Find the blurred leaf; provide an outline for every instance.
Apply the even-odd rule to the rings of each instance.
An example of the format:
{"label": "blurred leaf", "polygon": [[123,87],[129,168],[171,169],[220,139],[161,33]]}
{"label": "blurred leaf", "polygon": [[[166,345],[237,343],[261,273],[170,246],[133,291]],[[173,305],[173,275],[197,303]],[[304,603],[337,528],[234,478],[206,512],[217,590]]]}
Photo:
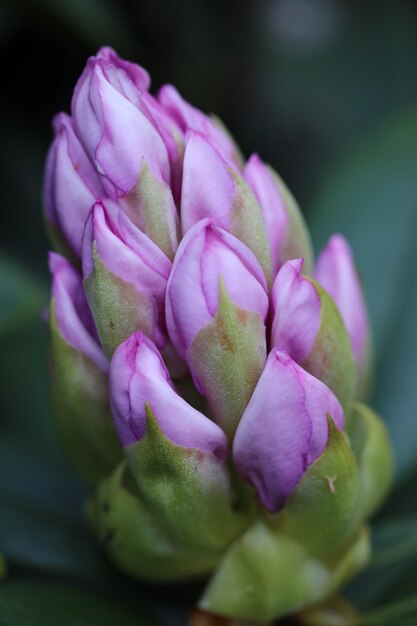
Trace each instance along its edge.
{"label": "blurred leaf", "polygon": [[417,619],[417,597],[413,596],[405,599],[400,602],[384,606],[365,615],[359,622],[359,626],[415,626]]}
{"label": "blurred leaf", "polygon": [[0,579],[4,577],[6,575],[7,571],[7,562],[3,554],[1,552],[0,554]]}
{"label": "blurred leaf", "polygon": [[119,3],[106,0],[42,0],[43,4],[50,10],[55,12],[72,27],[74,31],[90,45],[98,48],[103,45],[111,45],[122,48],[125,53],[129,50],[134,50],[137,46],[127,21],[123,17]]}
{"label": "blurred leaf", "polygon": [[370,569],[378,569],[399,563],[417,555],[417,518],[412,516],[407,518],[391,520],[381,523],[376,527],[373,538],[373,542],[375,547],[375,552],[370,564]]}
{"label": "blurred leaf", "polygon": [[28,501],[22,500],[0,491],[1,512],[0,523],[0,545],[8,561],[31,568],[35,568],[40,570],[85,578],[101,577],[108,573],[110,569],[94,540],[88,533],[81,523],[77,524],[54,515]]}
{"label": "blurred leaf", "polygon": [[40,311],[42,306],[46,303],[47,299],[46,290],[40,282],[26,270],[22,268],[15,262],[4,254],[0,252],[0,338],[5,335],[13,332],[23,325],[35,314]]}
{"label": "blurred leaf", "polygon": [[352,138],[361,137],[373,123],[412,101],[417,97],[417,83],[414,79],[417,39],[414,32],[415,14],[415,3],[407,1],[401,3],[370,1],[364,3],[345,0],[279,0],[266,0],[252,4],[253,19],[257,25],[255,33],[258,39],[257,59],[249,47],[255,83],[248,97],[253,99],[251,115],[245,126],[252,136],[252,147],[262,151],[264,157],[280,171],[298,197],[303,195]]}
{"label": "blurred leaf", "polygon": [[397,478],[403,478],[417,462],[416,427],[417,398],[413,390],[412,380],[417,368],[417,347],[415,271],[417,260],[417,249],[415,242],[417,223],[417,111],[413,110],[389,121],[368,136],[330,171],[326,173],[311,208],[311,225],[316,242],[321,246],[332,232],[340,231],[346,235],[353,247],[369,301],[371,319],[375,329],[378,370],[377,375],[376,406],[386,420],[392,436],[397,466]]}
{"label": "blurred leaf", "polygon": [[362,572],[349,586],[347,590],[348,595],[354,603],[364,608],[370,608],[389,602],[394,602],[416,592],[417,588],[417,518],[414,516],[392,519],[377,524],[373,536],[374,555],[367,569]]}
{"label": "blurred leaf", "polygon": [[84,490],[66,462],[54,428],[54,420],[50,409],[47,350],[47,335],[42,326],[40,315],[42,307],[47,301],[47,292],[36,278],[3,255],[0,259],[0,416],[0,548],[11,562],[50,571],[83,576],[97,575],[105,567],[103,558],[81,519]]}
{"label": "blurred leaf", "polygon": [[141,626],[153,626],[156,622],[138,608],[127,605],[125,601],[107,594],[103,595],[80,587],[52,582],[42,582],[30,580],[19,582],[5,582],[0,587],[0,626]]}

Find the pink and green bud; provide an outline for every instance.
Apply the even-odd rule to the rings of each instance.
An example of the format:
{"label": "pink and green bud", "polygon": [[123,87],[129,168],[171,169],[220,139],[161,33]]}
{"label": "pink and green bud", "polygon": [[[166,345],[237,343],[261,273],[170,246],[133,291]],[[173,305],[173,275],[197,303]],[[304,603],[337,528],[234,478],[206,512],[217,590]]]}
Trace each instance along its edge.
{"label": "pink and green bud", "polygon": [[123,446],[128,446],[144,438],[147,426],[147,411],[151,411],[162,433],[176,445],[211,452],[223,460],[227,454],[227,441],[223,432],[217,425],[191,406],[176,392],[161,355],[154,344],[142,332],[136,332],[118,348],[112,358],[110,372],[110,385],[111,405],[116,428]]}
{"label": "pink and green bud", "polygon": [[293,196],[277,173],[260,159],[255,153],[248,161],[244,169],[244,177],[254,193],[261,209],[265,225],[272,257],[273,272],[275,276],[279,269],[285,261],[300,257],[304,257],[304,269],[307,274],[311,274],[313,263],[313,252],[309,233],[301,212]]}
{"label": "pink and green bud", "polygon": [[131,192],[137,181],[145,161],[154,177],[169,184],[170,180],[170,166],[166,147],[141,96],[141,92],[149,87],[148,75],[139,67],[121,60],[115,53],[105,49],[87,61],[87,65],[76,86],[72,101],[72,114],[76,131],[97,171],[101,175],[107,195],[115,198],[124,196]]}
{"label": "pink and green bud", "polygon": [[206,219],[199,222],[186,234],[178,250],[167,286],[166,305],[166,322],[170,338],[178,353],[186,359],[198,390],[206,396],[216,420],[231,438],[265,363],[266,353],[265,321],[268,313],[268,294],[263,272],[255,256],[243,243],[227,232]]}
{"label": "pink and green bud", "polygon": [[84,283],[88,301],[96,323],[101,342],[106,353],[110,357],[118,346],[130,335],[137,330],[141,330],[162,349],[167,343],[164,315],[165,292],[168,278],[171,270],[171,263],[158,246],[132,223],[115,201],[107,200],[95,203],[86,226],[83,243],[83,265]]}
{"label": "pink and green bud", "polygon": [[204,136],[191,131],[187,137],[184,159],[181,204],[181,221],[184,234],[201,219],[208,218],[220,227],[227,230],[247,245],[257,257],[268,280],[272,276],[271,258],[264,224],[259,206],[254,195],[240,173],[224,159],[212,144],[208,142]]}
{"label": "pink and green bud", "polygon": [[255,486],[262,504],[270,511],[275,512],[280,509],[307,469],[322,453],[326,446],[329,432],[327,415],[330,415],[337,427],[342,430],[344,423],[343,411],[335,396],[324,384],[297,365],[286,353],[274,349],[269,356],[264,370],[238,426],[233,445],[234,460],[239,471]]}
{"label": "pink and green bud", "polygon": [[150,340],[139,332],[131,336],[114,354],[110,368],[110,391],[112,411],[116,427],[122,442],[128,462],[140,493],[150,512],[157,516],[159,527],[167,531],[168,536],[181,543],[184,548],[198,551],[199,559],[204,555],[204,564],[211,555],[211,563],[215,562],[230,540],[239,534],[247,523],[247,513],[233,512],[231,486],[225,463],[227,452],[227,440],[223,431],[211,420],[188,404],[175,390],[166,367],[160,354]]}
{"label": "pink and green bud", "polygon": [[164,85],[159,91],[158,96],[158,100],[165,110],[168,113],[185,135],[189,131],[196,132],[206,139],[221,155],[228,163],[233,164],[239,167],[242,161],[239,149],[235,141],[217,118],[207,116],[198,109],[194,107],[184,100],[174,86],[170,85]]}
{"label": "pink and green bud", "polygon": [[242,309],[257,313],[264,322],[268,312],[268,295],[265,279],[261,268],[252,252],[235,237],[206,218],[198,222],[184,237],[176,255],[168,283],[166,301],[166,312],[168,332],[178,353],[185,357],[187,352],[198,332],[206,326],[215,316],[219,303],[219,285],[221,280],[233,303]]}
{"label": "pink and green bud", "polygon": [[185,143],[184,131],[167,109],[153,96],[149,93],[143,93],[142,98],[156,127],[162,138],[166,146],[170,163],[171,171],[171,188],[175,201],[179,206],[181,197],[183,159]]}
{"label": "pink and green bud", "polygon": [[351,248],[343,236],[337,234],[332,236],[327,244],[318,257],[315,268],[314,277],[332,297],[339,310],[349,335],[356,364],[357,372],[357,391],[361,397],[366,392],[371,374],[371,354],[369,322],[366,305],[360,281],[356,269]]}
{"label": "pink and green bud", "polygon": [[121,448],[115,433],[108,403],[108,389],[107,380],[109,364],[100,346],[92,317],[82,287],[81,276],[64,257],[50,252],[49,264],[52,275],[52,294],[49,318],[51,343],[51,371],[53,383],[53,400],[59,428],[68,454],[82,476],[92,485],[105,476],[121,460]]}
{"label": "pink and green bud", "polygon": [[309,373],[321,380],[335,393],[342,405],[346,415],[348,415],[354,398],[356,371],[351,346],[346,329],[334,302],[319,284],[312,279],[302,275],[303,259],[297,259],[285,263],[280,270],[274,282],[271,296],[273,313],[271,335],[271,344],[278,349],[286,352]]}
{"label": "pink and green bud", "polygon": [[79,273],[64,257],[55,253],[49,253],[49,268],[52,275],[52,287],[51,291],[56,327],[61,336],[73,349],[82,354],[104,372],[108,372],[108,361],[101,348],[91,313],[87,303]]}
{"label": "pink and green bud", "polygon": [[71,118],[63,112],[54,117],[53,125],[55,133],[55,138],[49,150],[46,164],[43,190],[45,214],[51,234],[57,248],[69,248],[72,255],[77,258],[81,258],[81,245],[84,228],[90,209],[96,198],[101,197],[104,193],[100,177],[97,173],[75,133]]}
{"label": "pink and green bud", "polygon": [[[277,513],[263,513],[228,549],[221,563],[210,578],[199,603],[200,608],[220,615],[263,623],[273,622],[277,616],[286,616],[327,599],[343,584],[366,564],[370,554],[369,531],[360,526],[361,515],[358,507],[359,485],[358,470],[354,454],[345,433],[338,430],[329,417],[328,424],[329,436],[323,453],[308,467],[288,498],[284,507]],[[249,587],[253,593],[246,593]],[[273,450],[272,459],[277,455]]]}

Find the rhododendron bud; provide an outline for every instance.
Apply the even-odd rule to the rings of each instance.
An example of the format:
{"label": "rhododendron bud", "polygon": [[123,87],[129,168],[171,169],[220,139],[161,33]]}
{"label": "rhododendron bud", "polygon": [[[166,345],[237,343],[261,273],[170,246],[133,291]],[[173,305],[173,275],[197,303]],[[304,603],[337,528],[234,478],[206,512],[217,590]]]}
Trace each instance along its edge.
{"label": "rhododendron bud", "polygon": [[121,457],[120,447],[115,437],[108,402],[107,382],[108,362],[99,344],[93,321],[82,289],[81,276],[64,257],[50,252],[49,264],[53,279],[51,304],[49,317],[51,332],[51,346],[54,404],[64,442],[71,458],[79,470],[89,482],[93,483],[107,473]]}
{"label": "rhododendron bud", "polygon": [[321,605],[366,564],[371,550],[367,520],[381,503],[392,478],[392,457],[386,430],[377,415],[363,405],[354,403],[358,372],[360,388],[367,375],[366,353],[369,334],[364,304],[349,248],[340,237],[333,238],[316,263],[315,280],[311,275],[312,253],[308,232],[296,203],[279,177],[255,155],[243,166],[236,144],[221,124],[184,101],[173,86],[165,85],[155,97],[146,70],[117,56],[111,48],[102,48],[88,63],[74,91],[71,117],[61,113],[55,120],[56,135],[48,157],[45,178],[45,210],[56,247],[69,259],[51,252],[52,292],[50,314],[52,391],[62,436],[75,465],[89,484],[87,513],[92,528],[112,562],[125,573],[145,580],[171,582],[194,578],[205,584],[198,602],[198,619],[236,620],[240,623],[269,623],[301,612],[301,621],[321,614]]}
{"label": "rhododendron bud", "polygon": [[284,263],[275,280],[272,291],[273,318],[272,322],[271,343],[275,347],[286,352],[307,371],[321,380],[332,389],[340,401],[347,415],[353,403],[355,387],[355,366],[348,335],[336,306],[328,294],[313,280],[302,275],[303,259],[298,259]]}
{"label": "rhododendron bud", "polygon": [[256,154],[251,156],[244,168],[244,176],[254,193],[261,209],[265,224],[272,258],[274,276],[285,261],[300,257],[304,257],[304,271],[308,274],[312,272],[313,258],[313,252],[309,234],[302,215],[295,200],[284,183],[275,171],[267,165]]}
{"label": "rhododendron bud", "polygon": [[264,370],[240,422],[235,436],[233,448],[235,462],[238,468],[256,488],[263,504],[268,510],[275,511],[281,508],[285,500],[292,491],[306,470],[323,452],[328,440],[328,414],[340,430],[343,428],[344,420],[343,410],[333,393],[320,381],[301,368],[285,353],[275,349],[270,354]]}
{"label": "rhododendron bud", "polygon": [[[116,350],[111,362],[110,375],[111,405],[116,427],[122,442],[140,491],[151,510],[155,510],[175,535],[186,543],[187,547],[213,549],[223,545],[242,528],[243,516],[234,514],[231,507],[229,482],[224,463],[227,451],[227,440],[223,431],[209,419],[191,406],[176,393],[161,356],[150,340],[138,331]],[[188,521],[183,521],[188,514]]]}
{"label": "rhododendron bud", "polygon": [[252,252],[242,243],[226,231],[216,226],[209,220],[201,220],[185,236],[178,250],[167,287],[166,304],[166,320],[169,334],[175,348],[187,361],[198,389],[206,395],[217,419],[230,436],[232,434],[261,372],[266,358],[265,321],[268,310],[268,295],[264,276],[260,266]]}
{"label": "rhododendron bud", "polygon": [[343,236],[335,234],[331,237],[327,245],[320,254],[317,260],[314,273],[316,279],[332,297],[338,307],[349,334],[356,363],[359,395],[363,395],[369,383],[371,364],[370,330],[366,306],[359,278],[357,274],[351,248]]}
{"label": "rhododendron bud", "polygon": [[86,67],[77,84],[72,101],[72,113],[77,133],[95,167],[103,179],[103,184],[108,195],[119,197],[128,194],[136,184],[144,161],[156,179],[170,183],[170,170],[167,149],[158,131],[150,119],[149,113],[141,98],[140,92],[148,87],[149,81],[146,73],[138,67],[126,63],[106,50],[95,57],[90,57]]}
{"label": "rhododendron bud", "polygon": [[111,405],[116,427],[122,444],[126,446],[141,440],[145,435],[147,419],[146,414],[147,410],[151,411],[164,435],[176,445],[211,452],[220,458],[226,458],[227,440],[222,430],[210,420],[186,403],[175,390],[164,362],[155,345],[141,332],[137,332],[127,339],[117,350],[112,360],[110,379]]}
{"label": "rhododendron bud", "polygon": [[45,169],[44,187],[43,192],[45,213],[52,238],[58,248],[64,249],[68,247],[73,255],[78,258],[81,256],[81,243],[86,220],[92,205],[97,197],[101,197],[104,192],[100,179],[75,133],[71,118],[63,112],[54,117],[53,125],[55,133],[55,138],[50,148]]}
{"label": "rhododendron bud", "polygon": [[202,136],[212,145],[213,145],[226,161],[240,166],[242,159],[239,149],[236,143],[224,126],[217,118],[209,117],[193,106],[184,100],[174,86],[170,85],[164,85],[159,91],[158,96],[158,100],[166,111],[170,114],[172,118],[177,124],[184,134],[190,130],[198,133]]}
{"label": "rhododendron bud", "polygon": [[184,155],[183,178],[181,204],[181,221],[184,234],[201,219],[209,218],[219,226],[229,231],[247,245],[257,257],[265,273],[266,279],[271,279],[271,258],[264,224],[259,206],[254,195],[239,172],[224,160],[218,151],[203,136],[196,133],[189,133]]}
{"label": "rhododendron bud", "polygon": [[111,356],[116,348],[134,331],[141,329],[162,348],[167,343],[164,318],[164,304],[166,284],[171,268],[171,262],[153,242],[133,224],[115,202],[108,200],[94,205],[87,223],[83,243],[83,270],[86,293],[97,327],[100,338],[107,355]]}

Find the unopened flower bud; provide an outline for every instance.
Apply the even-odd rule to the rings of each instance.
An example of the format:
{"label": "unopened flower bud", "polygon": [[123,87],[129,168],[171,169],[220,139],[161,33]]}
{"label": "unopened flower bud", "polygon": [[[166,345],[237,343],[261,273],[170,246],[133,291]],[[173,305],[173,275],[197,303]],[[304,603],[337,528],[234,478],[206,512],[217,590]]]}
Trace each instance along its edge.
{"label": "unopened flower bud", "polygon": [[213,452],[217,456],[224,459],[226,454],[227,442],[223,431],[213,422],[193,408],[175,391],[168,371],[160,354],[153,343],[142,332],[136,332],[123,343],[116,351],[111,362],[110,379],[110,390],[112,411],[119,437],[124,447],[139,441],[145,436],[147,420],[146,413],[147,407],[151,410],[162,432],[167,438],[178,446]]}
{"label": "unopened flower bud", "polygon": [[170,183],[170,168],[166,146],[151,120],[145,104],[141,99],[141,90],[145,90],[149,85],[147,73],[137,66],[123,61],[106,49],[90,59],[76,86],[72,101],[72,113],[76,130],[79,137],[101,177],[108,196],[119,197],[128,194],[137,182],[144,160],[156,179]]}
{"label": "unopened flower bud", "polygon": [[272,276],[271,257],[265,227],[260,208],[253,193],[240,173],[226,161],[222,157],[215,147],[202,136],[196,133],[189,133],[184,154],[183,179],[181,205],[181,221],[184,234],[201,219],[209,218],[217,225],[229,231],[247,245],[257,257],[268,280]]}
{"label": "unopened flower bud", "polygon": [[70,457],[82,475],[92,484],[112,470],[121,457],[121,448],[114,431],[112,418],[109,411],[107,382],[108,362],[99,344],[93,321],[84,294],[80,275],[66,259],[52,252],[49,258],[50,269],[53,277],[51,307],[49,316],[51,332],[51,358],[54,404],[62,437]]}
{"label": "unopened flower bud", "polygon": [[169,530],[169,534],[182,542],[187,548],[199,549],[208,554],[223,549],[233,537],[240,532],[247,519],[245,515],[233,512],[230,481],[226,469],[227,440],[223,431],[213,422],[186,402],[175,390],[161,356],[154,345],[139,331],[133,335],[117,349],[112,359],[110,369],[110,389],[112,410],[118,432],[123,444],[128,461],[140,492],[151,511],[158,515],[159,522]]}
{"label": "unopened flower bud", "polygon": [[300,210],[294,198],[282,180],[274,170],[260,159],[255,153],[248,161],[244,169],[244,176],[255,195],[260,206],[265,224],[272,258],[274,276],[283,263],[288,260],[300,257],[304,257],[304,271],[308,274],[312,272],[313,258],[312,246],[307,228]]}
{"label": "unopened flower bud", "polygon": [[215,118],[207,116],[198,109],[194,107],[184,100],[174,86],[170,85],[165,85],[159,90],[158,97],[158,101],[170,115],[184,134],[188,131],[192,131],[198,133],[206,139],[209,143],[215,147],[225,160],[239,166],[242,160],[239,149],[236,143],[224,126]]}
{"label": "unopened flower bud", "polygon": [[368,386],[371,373],[371,353],[369,324],[367,310],[362,289],[355,265],[351,248],[344,237],[336,234],[332,236],[327,244],[318,257],[315,268],[314,277],[332,297],[338,308],[348,331],[357,368],[357,390],[359,396],[365,395]]}
{"label": "unopened flower bud", "polygon": [[84,283],[89,304],[95,320],[102,345],[109,358],[118,346],[130,335],[139,329],[154,340],[161,349],[167,342],[164,318],[164,304],[166,284],[171,268],[171,263],[161,250],[146,235],[136,228],[123,211],[115,202],[108,200],[95,203],[86,226],[83,243],[83,263]]}
{"label": "unopened flower bud", "polygon": [[81,255],[81,243],[86,220],[92,205],[97,197],[101,197],[104,191],[99,177],[75,133],[71,118],[63,112],[54,117],[53,125],[55,132],[55,138],[50,148],[46,164],[43,193],[45,213],[52,239],[59,250],[68,247],[73,255],[79,259]]}
{"label": "unopened flower bud", "polygon": [[332,389],[341,403],[347,416],[351,408],[355,389],[355,365],[348,335],[346,329],[335,304],[331,298],[314,280],[302,275],[303,259],[298,259],[284,263],[273,284],[272,296],[273,317],[271,339],[272,346],[287,352],[297,363]]}
{"label": "unopened flower bud", "polygon": [[266,358],[265,321],[268,311],[268,299],[266,283],[261,267],[250,250],[230,233],[216,226],[209,220],[201,220],[187,233],[179,247],[168,283],[166,299],[166,323],[171,340],[178,353],[186,359],[199,391],[206,395],[217,420],[229,436],[233,435],[239,419],[261,372]]}
{"label": "unopened flower bud", "polygon": [[328,426],[327,415],[330,415],[339,429],[343,428],[344,420],[343,410],[333,393],[320,381],[301,368],[284,352],[273,350],[269,356],[264,370],[240,422],[235,436],[233,448],[235,462],[240,472],[256,487],[262,504],[270,511],[279,510],[306,470],[322,454],[328,439]]}

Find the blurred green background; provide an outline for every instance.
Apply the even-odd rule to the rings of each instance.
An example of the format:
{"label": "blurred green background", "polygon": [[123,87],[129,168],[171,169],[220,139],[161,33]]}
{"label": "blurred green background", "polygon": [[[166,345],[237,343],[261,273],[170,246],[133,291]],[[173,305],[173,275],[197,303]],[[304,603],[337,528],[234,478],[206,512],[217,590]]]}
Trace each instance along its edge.
{"label": "blurred green background", "polygon": [[[0,585],[0,626],[143,624],[184,622],[183,608],[194,590],[154,590],[122,580],[109,569],[82,521],[83,488],[64,458],[54,430],[48,395],[47,338],[39,316],[48,299],[47,243],[41,215],[40,193],[45,152],[51,139],[50,119],[57,111],[69,108],[72,89],[86,59],[102,44],[110,44],[121,54],[149,68],[155,89],[164,82],[174,82],[186,98],[201,108],[219,115],[237,138],[246,156],[256,150],[282,174],[301,204],[312,231],[317,251],[333,231],[342,231],[352,243],[367,294],[375,333],[376,377],[374,403],[390,429],[396,456],[396,479],[391,498],[375,521],[375,557],[368,570],[347,590],[351,598],[366,610],[394,602],[394,618],[385,613],[372,624],[417,624],[410,615],[417,607],[417,248],[417,2],[410,0],[193,0],[140,2],[136,0],[3,0],[0,4],[0,43],[2,50],[0,135],[1,220],[0,271],[0,548],[6,557],[8,574]],[[405,622],[395,615],[402,602]]]}

